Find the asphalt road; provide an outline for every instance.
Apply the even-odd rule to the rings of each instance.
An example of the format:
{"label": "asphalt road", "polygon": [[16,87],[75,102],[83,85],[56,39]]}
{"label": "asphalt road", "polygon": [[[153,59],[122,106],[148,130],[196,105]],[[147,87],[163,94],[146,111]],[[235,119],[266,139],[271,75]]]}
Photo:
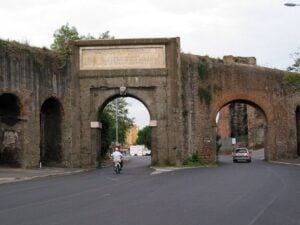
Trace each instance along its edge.
{"label": "asphalt road", "polygon": [[112,168],[108,168],[66,176],[52,177],[17,183],[4,184],[0,186],[0,225],[115,225],[119,224],[126,225],[276,225],[300,225],[300,167],[267,163],[260,160],[255,160],[251,163],[232,163],[231,157],[220,157],[220,166],[213,168],[203,168],[179,170],[161,173],[149,168],[150,157],[135,157],[126,162],[124,169],[120,175],[114,174]]}

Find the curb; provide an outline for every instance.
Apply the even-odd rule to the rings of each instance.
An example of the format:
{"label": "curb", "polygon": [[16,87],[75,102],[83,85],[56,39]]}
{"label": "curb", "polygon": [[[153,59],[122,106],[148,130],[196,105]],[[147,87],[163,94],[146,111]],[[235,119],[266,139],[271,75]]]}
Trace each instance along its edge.
{"label": "curb", "polygon": [[296,166],[300,166],[300,163],[292,163],[288,162],[276,161],[270,161],[268,162],[276,164],[289,165]]}
{"label": "curb", "polygon": [[24,181],[32,180],[42,178],[54,176],[61,176],[74,174],[79,173],[86,172],[92,169],[79,169],[81,170],[71,171],[59,172],[55,173],[45,174],[33,176],[15,177],[8,177],[0,178],[0,186],[1,184],[14,183]]}

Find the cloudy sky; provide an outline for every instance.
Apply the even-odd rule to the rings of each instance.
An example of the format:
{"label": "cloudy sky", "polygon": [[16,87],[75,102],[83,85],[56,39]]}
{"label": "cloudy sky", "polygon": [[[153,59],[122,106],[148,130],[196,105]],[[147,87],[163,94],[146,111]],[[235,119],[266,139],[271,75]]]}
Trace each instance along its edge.
{"label": "cloudy sky", "polygon": [[183,52],[222,58],[225,55],[255,56],[259,65],[274,68],[285,69],[294,62],[290,55],[300,49],[300,31],[299,27],[300,15],[300,7],[285,7],[284,2],[289,1],[300,4],[300,0],[162,0],[27,0],[10,0],[1,2],[0,11],[0,38],[25,42],[38,47],[49,47],[53,40],[53,32],[66,23],[76,27],[79,33],[85,35],[89,33],[95,36],[108,30],[117,38],[168,37],[181,37],[181,47]]}

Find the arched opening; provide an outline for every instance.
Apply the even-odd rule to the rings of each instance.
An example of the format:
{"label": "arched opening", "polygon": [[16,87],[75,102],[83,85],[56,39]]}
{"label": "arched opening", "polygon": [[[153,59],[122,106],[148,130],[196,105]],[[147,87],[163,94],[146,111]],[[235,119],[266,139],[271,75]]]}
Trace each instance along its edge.
{"label": "arched opening", "polygon": [[[119,148],[124,155],[129,157],[134,156],[151,156],[151,128],[149,127],[150,115],[148,110],[145,105],[141,101],[134,97],[124,97],[114,96],[106,101],[100,109],[98,113],[98,119],[102,124],[99,152],[99,159],[104,159],[112,153],[115,148]],[[143,159],[150,165],[151,161],[151,157],[144,157]]]}
{"label": "arched opening", "polygon": [[62,107],[59,101],[55,98],[51,97],[44,102],[41,108],[40,119],[40,129],[41,133],[40,148],[40,161],[43,166],[60,166],[62,161],[62,126],[61,128],[62,122]]}
{"label": "arched opening", "polygon": [[295,114],[296,118],[296,122],[297,136],[297,154],[299,158],[300,156],[300,106],[297,106]]}
{"label": "arched opening", "polygon": [[241,100],[234,100],[224,105],[219,111],[217,115],[216,121],[217,125],[217,151],[219,155],[230,155],[233,149],[240,147],[245,147],[249,149],[252,153],[254,159],[265,159],[265,152],[266,138],[267,136],[266,131],[267,123],[266,116],[263,110],[257,105],[249,101]]}
{"label": "arched opening", "polygon": [[21,111],[20,102],[17,96],[9,93],[5,93],[0,96],[0,164],[5,165],[18,166],[20,163],[19,154],[20,156],[20,149],[19,136],[20,130],[17,126],[20,120],[20,113]]}

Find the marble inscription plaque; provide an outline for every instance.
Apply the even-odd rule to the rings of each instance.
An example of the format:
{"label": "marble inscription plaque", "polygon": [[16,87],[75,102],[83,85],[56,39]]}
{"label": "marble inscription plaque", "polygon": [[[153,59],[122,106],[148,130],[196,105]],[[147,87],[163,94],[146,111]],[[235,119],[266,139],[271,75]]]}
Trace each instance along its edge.
{"label": "marble inscription plaque", "polygon": [[80,70],[103,70],[126,69],[153,69],[166,68],[166,64],[165,45],[145,45],[127,46],[114,46],[92,47],[80,47]]}

